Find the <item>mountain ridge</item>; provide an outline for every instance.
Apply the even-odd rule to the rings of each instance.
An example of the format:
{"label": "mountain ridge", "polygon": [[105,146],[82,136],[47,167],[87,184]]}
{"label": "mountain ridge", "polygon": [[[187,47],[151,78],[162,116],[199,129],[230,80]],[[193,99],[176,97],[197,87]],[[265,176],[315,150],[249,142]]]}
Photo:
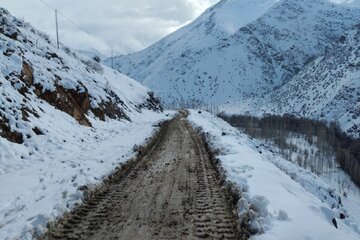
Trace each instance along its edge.
{"label": "mountain ridge", "polygon": [[[259,17],[243,26],[240,25],[238,30],[229,34],[219,31],[213,21],[221,10],[229,13],[226,7],[236,3],[240,6],[250,1],[222,1],[210,8],[191,24],[168,36],[143,51],[131,55],[116,57],[114,60],[116,69],[143,83],[154,90],[168,106],[194,106],[212,104],[227,104],[243,102],[255,102],[250,107],[262,102],[270,101],[268,95],[285,85],[310,64],[320,57],[336,49],[342,37],[358,23],[360,18],[360,9],[338,4],[325,0],[318,0],[314,1],[306,0],[298,1],[292,0],[274,1],[270,0],[257,2],[263,4],[265,10],[259,12]],[[281,112],[274,103],[272,108],[262,107],[273,112]],[[210,34],[203,37],[208,25],[210,30]],[[325,120],[339,120],[329,115]],[[247,8],[238,9],[238,15]],[[178,39],[185,32],[186,38]],[[173,46],[172,38],[177,40]],[[314,117],[310,112],[307,116]],[[230,13],[236,12],[233,8]]]}

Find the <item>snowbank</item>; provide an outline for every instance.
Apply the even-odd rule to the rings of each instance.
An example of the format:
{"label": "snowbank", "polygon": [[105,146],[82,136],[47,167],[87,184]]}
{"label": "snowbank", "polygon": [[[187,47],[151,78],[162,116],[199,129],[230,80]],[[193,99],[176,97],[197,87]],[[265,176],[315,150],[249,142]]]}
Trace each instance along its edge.
{"label": "snowbank", "polygon": [[[55,219],[67,211],[71,210],[75,204],[81,202],[83,195],[78,187],[100,184],[105,177],[111,174],[114,169],[126,161],[134,157],[133,146],[143,144],[145,140],[153,134],[156,129],[157,122],[161,121],[167,117],[163,114],[146,111],[132,115],[133,122],[110,120],[105,122],[97,121],[92,121],[94,128],[82,127],[70,116],[54,109],[46,109],[47,115],[41,116],[39,124],[44,124],[48,132],[44,135],[33,137],[21,145],[9,142],[0,137],[0,181],[2,186],[0,190],[0,239],[29,239],[46,231],[47,222]],[[56,128],[46,126],[56,124]],[[66,119],[59,123],[58,119]]]}
{"label": "snowbank", "polygon": [[[240,220],[246,222],[254,233],[259,233],[253,238],[258,239],[335,239],[359,239],[360,235],[359,227],[357,222],[358,216],[351,216],[359,212],[352,212],[351,206],[348,208],[341,200],[335,189],[331,188],[328,184],[311,173],[302,169],[296,165],[271,152],[260,143],[251,139],[226,123],[222,120],[206,112],[200,114],[192,110],[189,119],[192,124],[206,134],[211,148],[220,152],[218,158],[226,175],[227,181],[233,183],[241,192],[241,197],[238,203]],[[246,220],[247,216],[251,216],[251,220]]]}

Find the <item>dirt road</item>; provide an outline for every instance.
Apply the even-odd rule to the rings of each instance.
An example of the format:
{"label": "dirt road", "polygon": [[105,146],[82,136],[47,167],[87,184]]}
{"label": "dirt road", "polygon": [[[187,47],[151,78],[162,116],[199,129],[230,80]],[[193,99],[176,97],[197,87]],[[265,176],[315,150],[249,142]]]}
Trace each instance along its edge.
{"label": "dirt road", "polygon": [[174,239],[241,239],[237,230],[237,223],[231,207],[226,198],[225,190],[221,187],[217,172],[212,165],[203,141],[188,124],[185,119],[187,113],[183,112],[178,116],[164,125],[158,136],[137,159],[128,164],[116,173],[111,180],[106,183],[103,188],[67,218],[60,221],[44,239]]}

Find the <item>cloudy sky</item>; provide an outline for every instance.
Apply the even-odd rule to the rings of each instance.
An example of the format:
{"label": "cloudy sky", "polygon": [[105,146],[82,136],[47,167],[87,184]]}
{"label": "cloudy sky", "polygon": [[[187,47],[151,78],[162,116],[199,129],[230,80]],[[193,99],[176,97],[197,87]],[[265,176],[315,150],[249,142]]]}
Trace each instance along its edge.
{"label": "cloudy sky", "polygon": [[[104,54],[110,54],[111,45],[115,47],[116,54],[134,52],[142,49],[146,47],[191,21],[201,14],[204,10],[220,0],[104,0],[0,0],[0,6],[8,9],[12,14],[29,22],[34,26],[55,38],[55,27],[54,12],[50,7],[41,2],[43,2],[59,10],[59,21],[60,41],[65,44],[74,48],[89,50],[96,50]],[[69,18],[74,23],[70,23],[65,17]],[[78,25],[82,30],[73,25]]]}

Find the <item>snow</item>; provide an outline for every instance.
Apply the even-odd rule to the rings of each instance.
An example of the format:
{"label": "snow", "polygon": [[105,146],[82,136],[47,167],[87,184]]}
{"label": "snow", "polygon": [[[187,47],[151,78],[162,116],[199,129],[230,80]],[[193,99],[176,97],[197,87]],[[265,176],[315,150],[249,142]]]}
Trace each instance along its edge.
{"label": "snow", "polygon": [[[244,113],[248,111],[253,115],[261,115],[265,113],[295,113],[302,116],[330,121],[339,121],[343,130],[355,137],[359,137],[360,113],[358,99],[360,95],[345,93],[359,90],[358,55],[358,39],[349,44],[338,52],[347,56],[351,48],[352,55],[337,61],[329,59],[340,43],[340,37],[349,35],[360,18],[360,0],[300,0],[223,0],[211,7],[193,22],[166,37],[143,51],[129,55],[114,57],[115,69],[132,77],[152,89],[170,107],[185,106],[189,107],[214,104],[223,105],[222,109],[227,112]],[[349,63],[354,66],[354,70],[349,70]],[[105,62],[110,65],[109,59]]]}
{"label": "snow", "polygon": [[360,8],[360,1],[358,0],[328,0],[331,2],[347,6],[355,7]]}
{"label": "snow", "polygon": [[272,99],[268,103],[264,103],[262,109],[265,111],[273,111],[278,113],[289,112],[293,112],[301,116],[305,116],[330,121],[338,121],[342,129],[352,136],[356,138],[360,137],[360,107],[359,103],[360,89],[360,68],[359,66],[360,56],[358,52],[360,27],[356,26],[344,36],[345,42],[336,48],[324,57],[319,58],[305,68],[295,77],[281,88],[267,97]]}
{"label": "snow", "polygon": [[215,8],[219,8],[215,15],[215,24],[219,31],[224,32],[230,35],[235,33],[237,31],[242,27],[254,21],[262,15],[268,10],[281,0],[227,0],[223,1],[206,11],[197,21],[201,21],[201,19],[205,19],[209,17],[213,12],[212,10]]}
{"label": "snow", "polygon": [[[206,112],[199,113],[192,110],[189,119],[193,126],[202,130],[206,135],[211,148],[220,152],[218,158],[226,176],[227,181],[233,183],[241,192],[241,197],[238,204],[240,221],[247,213],[254,217],[249,224],[253,231],[259,232],[253,239],[302,239],[359,239],[360,235],[359,221],[360,209],[355,209],[360,203],[359,193],[356,198],[346,199],[339,204],[340,193],[326,182],[310,172],[301,168],[293,163],[284,159],[278,154],[272,152],[260,142],[251,139],[222,120]],[[341,212],[347,216],[344,220],[339,219]],[[338,229],[333,225],[332,219],[336,219]]]}
{"label": "snow", "polygon": [[[150,100],[149,90],[137,82],[107,67],[64,46],[58,49],[49,37],[10,15],[5,9],[0,8],[0,123],[7,122],[12,131],[23,134],[23,143],[19,144],[8,141],[6,138],[0,137],[0,239],[33,239],[46,231],[46,224],[56,219],[82,201],[84,185],[91,188],[101,185],[102,181],[125,162],[135,157],[134,145],[142,145],[157,131],[159,122],[171,117],[175,112],[161,113],[159,104],[154,101],[152,106],[147,106]],[[60,86],[67,90],[71,89],[76,90],[75,99],[87,91],[91,107],[95,108],[106,102],[110,101],[127,116],[114,119],[106,116],[103,122],[89,109],[85,114],[92,127],[80,125],[73,116],[56,108],[36,93],[36,85],[41,85],[43,93],[47,90],[53,91]],[[24,80],[30,73],[23,74],[24,62],[32,67],[33,83]],[[57,91],[56,96],[64,97],[63,91]],[[43,134],[37,135],[36,127]],[[28,84],[24,92],[20,90]]]}

